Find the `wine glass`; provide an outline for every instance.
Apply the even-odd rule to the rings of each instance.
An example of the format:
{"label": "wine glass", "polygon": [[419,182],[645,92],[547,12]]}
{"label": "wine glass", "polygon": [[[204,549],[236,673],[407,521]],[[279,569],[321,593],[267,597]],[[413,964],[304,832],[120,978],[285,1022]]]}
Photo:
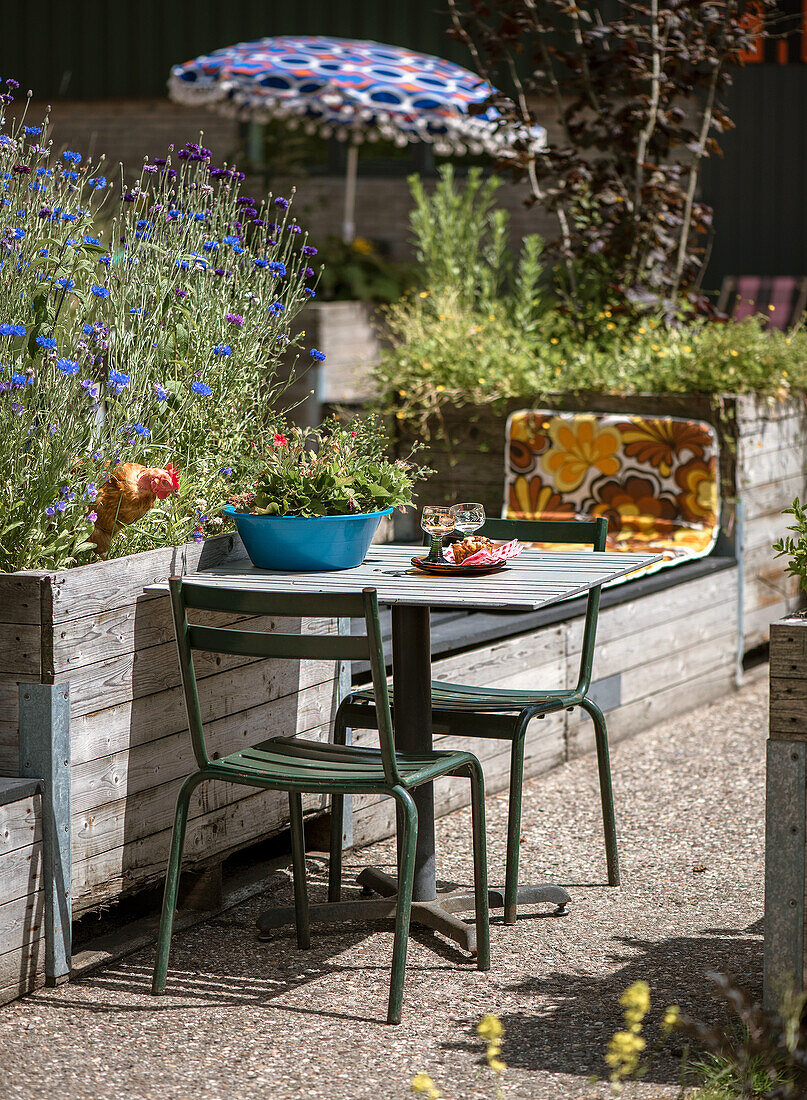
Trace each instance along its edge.
{"label": "wine glass", "polygon": [[445,563],[442,548],[443,536],[451,532],[455,525],[455,519],[450,508],[443,506],[428,506],[423,508],[421,519],[421,528],[431,536],[431,544],[429,554],[426,560],[431,563]]}
{"label": "wine glass", "polygon": [[486,518],[484,506],[480,503],[466,503],[453,504],[450,511],[454,518],[454,528],[464,537],[471,534],[483,526]]}

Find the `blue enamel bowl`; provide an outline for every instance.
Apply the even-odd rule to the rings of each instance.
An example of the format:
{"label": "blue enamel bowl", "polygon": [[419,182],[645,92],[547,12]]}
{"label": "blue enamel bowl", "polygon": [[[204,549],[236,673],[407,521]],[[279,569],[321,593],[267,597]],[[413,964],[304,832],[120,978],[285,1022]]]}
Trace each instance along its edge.
{"label": "blue enamel bowl", "polygon": [[254,515],[236,511],[231,505],[222,509],[224,514],[233,518],[250,560],[257,567],[274,571],[303,572],[348,569],[362,564],[382,517],[392,513],[392,508],[370,513],[305,518],[288,516]]}

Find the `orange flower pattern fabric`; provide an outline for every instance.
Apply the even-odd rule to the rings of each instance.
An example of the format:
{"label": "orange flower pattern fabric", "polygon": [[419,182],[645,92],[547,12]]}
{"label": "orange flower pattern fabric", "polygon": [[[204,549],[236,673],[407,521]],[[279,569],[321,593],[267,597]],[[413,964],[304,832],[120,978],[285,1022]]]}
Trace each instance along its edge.
{"label": "orange flower pattern fabric", "polygon": [[616,551],[656,551],[664,554],[664,560],[646,572],[709,554],[715,543],[719,529],[718,447],[715,429],[707,423],[671,417],[650,418],[609,414],[560,413],[546,410],[521,410],[508,418],[504,516],[508,518],[563,519],[605,516],[608,521],[608,549]]}

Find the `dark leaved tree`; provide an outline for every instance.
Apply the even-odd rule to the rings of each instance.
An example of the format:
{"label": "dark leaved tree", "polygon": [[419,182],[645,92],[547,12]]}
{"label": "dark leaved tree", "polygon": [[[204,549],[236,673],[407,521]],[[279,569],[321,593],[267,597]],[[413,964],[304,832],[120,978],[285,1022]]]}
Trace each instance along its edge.
{"label": "dark leaved tree", "polygon": [[[492,103],[502,114],[501,125],[513,131],[516,173],[530,181],[531,199],[558,217],[559,236],[549,247],[557,262],[558,291],[584,324],[586,315],[618,302],[627,307],[672,307],[698,287],[711,232],[712,210],[696,199],[699,170],[705,157],[719,153],[718,136],[733,126],[723,103],[734,72],[770,29],[774,1],[614,0],[610,4],[581,0],[449,0],[453,36],[466,45],[481,76],[512,93],[493,96]],[[554,120],[546,149],[532,152],[524,134],[525,126],[545,120],[549,104]]]}

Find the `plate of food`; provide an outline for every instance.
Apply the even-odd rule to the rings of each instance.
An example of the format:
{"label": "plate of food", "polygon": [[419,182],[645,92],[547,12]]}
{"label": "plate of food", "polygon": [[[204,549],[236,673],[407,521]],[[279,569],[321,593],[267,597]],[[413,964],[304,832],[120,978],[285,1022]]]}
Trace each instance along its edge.
{"label": "plate of food", "polygon": [[500,571],[506,567],[508,559],[520,553],[522,548],[516,540],[498,546],[485,536],[471,535],[446,547],[444,551],[444,562],[431,562],[425,557],[412,557],[411,562],[416,568],[426,572],[444,575],[484,575]]}

